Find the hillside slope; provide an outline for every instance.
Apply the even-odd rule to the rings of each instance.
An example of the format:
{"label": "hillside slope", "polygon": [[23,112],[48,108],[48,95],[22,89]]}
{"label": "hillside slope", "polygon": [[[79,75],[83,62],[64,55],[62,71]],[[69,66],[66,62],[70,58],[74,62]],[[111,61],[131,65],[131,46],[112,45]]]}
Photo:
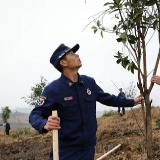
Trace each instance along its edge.
{"label": "hillside slope", "polygon": [[[123,145],[115,152],[106,157],[106,160],[125,160],[129,159],[136,160],[145,160],[146,154],[145,148],[144,125],[143,121],[141,108],[137,108],[132,110],[126,111],[126,114],[123,116],[115,115],[111,117],[102,117],[98,119],[97,141],[96,149],[96,153],[95,158],[99,157],[103,154],[110,150],[119,144]],[[159,160],[160,158],[160,128],[157,128],[155,121],[157,119],[160,117],[160,108],[158,107],[153,107],[152,110],[152,118],[153,138],[153,142],[155,153],[156,159]]]}
{"label": "hillside slope", "polygon": [[[97,136],[97,143],[96,147],[95,160],[119,144],[122,146],[114,152],[108,156],[103,160],[145,160],[146,155],[145,152],[145,139],[143,135],[144,131],[142,114],[140,108],[137,109],[133,109],[135,113],[133,114],[132,110],[126,111],[126,114],[123,116],[116,115],[109,117],[102,117],[97,119],[98,123]],[[42,135],[35,133],[25,134],[13,139],[11,135],[12,135],[19,131],[11,131],[10,137],[3,136],[3,132],[0,132],[0,159],[5,160],[29,160],[27,159],[34,160],[47,160],[49,156],[50,151],[52,147],[52,132],[47,133],[49,134]],[[160,128],[157,128],[156,125],[155,120],[160,117],[160,108],[155,106],[152,110],[153,139],[154,143],[153,142],[155,152],[156,160],[160,160]],[[139,128],[135,119],[134,115],[135,114],[141,130]]]}

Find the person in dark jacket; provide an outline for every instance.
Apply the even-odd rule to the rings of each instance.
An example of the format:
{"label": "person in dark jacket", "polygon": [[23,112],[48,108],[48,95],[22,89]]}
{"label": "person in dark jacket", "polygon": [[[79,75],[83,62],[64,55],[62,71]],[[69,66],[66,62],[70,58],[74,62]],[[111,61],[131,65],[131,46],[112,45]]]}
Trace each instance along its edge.
{"label": "person in dark jacket", "polygon": [[[125,94],[122,90],[122,88],[119,88],[119,92],[120,91],[118,95],[118,96],[123,97],[125,97]],[[125,112],[125,107],[123,105],[122,109],[122,113],[124,116]],[[118,110],[118,114],[121,114],[121,107],[119,105]]]}
{"label": "person in dark jacket", "polygon": [[[123,97],[113,95],[106,93],[98,86],[93,78],[85,75],[80,75],[78,71],[82,64],[78,54],[75,54],[79,48],[79,44],[76,44],[72,49],[63,44],[61,44],[53,53],[50,59],[50,62],[57,70],[61,72],[61,77],[53,81],[48,85],[44,89],[36,104],[34,109],[30,112],[29,120],[30,124],[41,134],[46,133],[54,129],[58,129],[59,151],[59,160],[94,160],[95,147],[96,143],[96,132],[97,128],[96,111],[96,101],[108,106],[122,106],[131,107],[140,103],[143,98],[144,97],[138,96],[134,99],[127,99]],[[52,111],[57,110],[59,116],[52,116]],[[49,160],[53,160],[53,152],[51,151]]]}
{"label": "person in dark jacket", "polygon": [[5,129],[6,135],[8,135],[9,137],[10,125],[7,121],[6,124],[6,131]]}

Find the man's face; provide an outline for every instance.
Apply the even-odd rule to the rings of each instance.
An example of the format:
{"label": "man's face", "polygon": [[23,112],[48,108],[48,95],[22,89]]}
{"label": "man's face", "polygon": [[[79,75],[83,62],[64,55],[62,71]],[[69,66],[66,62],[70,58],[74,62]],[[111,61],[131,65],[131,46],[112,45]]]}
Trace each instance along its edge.
{"label": "man's face", "polygon": [[78,54],[76,54],[72,51],[70,51],[70,52],[66,54],[66,56],[67,68],[72,69],[77,69],[75,68],[79,69],[82,65],[81,61]]}

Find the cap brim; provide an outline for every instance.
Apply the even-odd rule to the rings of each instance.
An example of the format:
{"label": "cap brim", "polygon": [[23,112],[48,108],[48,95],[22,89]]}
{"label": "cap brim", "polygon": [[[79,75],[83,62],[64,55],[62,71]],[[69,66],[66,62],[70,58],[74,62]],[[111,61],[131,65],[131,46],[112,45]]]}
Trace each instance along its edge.
{"label": "cap brim", "polygon": [[64,52],[63,56],[62,57],[68,53],[68,52],[73,51],[75,54],[77,52],[80,46],[78,45],[80,44],[76,44],[75,46],[71,48]]}
{"label": "cap brim", "polygon": [[69,49],[75,53],[77,52],[80,46],[78,45],[80,44],[76,44],[73,48]]}

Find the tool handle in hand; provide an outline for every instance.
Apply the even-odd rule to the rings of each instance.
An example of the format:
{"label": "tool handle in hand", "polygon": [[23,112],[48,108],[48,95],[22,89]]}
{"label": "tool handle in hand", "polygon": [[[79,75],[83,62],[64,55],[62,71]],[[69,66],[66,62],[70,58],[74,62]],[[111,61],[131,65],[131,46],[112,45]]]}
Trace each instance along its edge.
{"label": "tool handle in hand", "polygon": [[[57,129],[53,129],[53,154],[54,160],[59,160],[59,151],[58,138],[58,130]],[[52,116],[57,116],[57,111],[55,110],[56,111],[52,111]]]}

